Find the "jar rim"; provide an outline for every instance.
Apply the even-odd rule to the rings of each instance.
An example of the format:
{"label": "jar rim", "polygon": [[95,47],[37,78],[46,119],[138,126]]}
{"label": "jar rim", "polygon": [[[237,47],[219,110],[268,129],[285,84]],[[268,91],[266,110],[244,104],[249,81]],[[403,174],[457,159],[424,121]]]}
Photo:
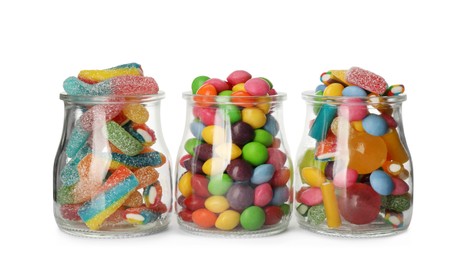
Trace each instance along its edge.
{"label": "jar rim", "polygon": [[[188,101],[193,103],[198,102],[202,102],[207,104],[214,105],[226,105],[242,103],[252,103],[256,104],[265,103],[278,103],[287,99],[287,94],[283,92],[277,93],[276,95],[258,96],[214,96],[200,95],[194,94],[190,91],[182,92],[182,98]],[[201,101],[197,99],[200,98]],[[215,97],[214,99],[211,97]]]}
{"label": "jar rim", "polygon": [[111,95],[95,96],[75,95],[71,95],[64,92],[60,93],[59,98],[65,102],[77,103],[84,104],[110,104],[128,102],[144,103],[160,101],[165,97],[165,92],[160,90],[157,94],[135,95]]}
{"label": "jar rim", "polygon": [[330,103],[335,105],[344,103],[347,101],[351,101],[355,100],[360,103],[381,104],[392,104],[401,103],[407,100],[407,95],[404,94],[391,96],[374,96],[358,97],[336,96],[322,96],[316,95],[315,91],[309,90],[311,91],[306,91],[302,92],[302,98],[308,103],[315,103],[317,104]]}

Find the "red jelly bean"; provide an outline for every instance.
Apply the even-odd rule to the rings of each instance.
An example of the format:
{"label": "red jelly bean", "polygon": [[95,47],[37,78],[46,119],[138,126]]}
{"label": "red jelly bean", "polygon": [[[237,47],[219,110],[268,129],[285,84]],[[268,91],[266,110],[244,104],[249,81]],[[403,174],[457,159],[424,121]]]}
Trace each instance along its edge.
{"label": "red jelly bean", "polygon": [[265,225],[271,225],[276,224],[280,222],[283,216],[283,212],[281,208],[277,206],[269,206],[265,208],[264,207],[265,217]]}
{"label": "red jelly bean", "polygon": [[201,208],[204,208],[204,202],[205,200],[201,197],[197,196],[194,194],[191,195],[184,199],[183,204],[186,208],[192,211],[194,211]]}
{"label": "red jelly bean", "polygon": [[359,225],[364,224],[370,223],[376,219],[380,211],[381,202],[381,198],[379,194],[372,189],[369,185],[360,183],[356,183],[351,186],[339,194],[338,199],[338,203],[341,215],[343,216],[343,218],[351,223]]}
{"label": "red jelly bean", "polygon": [[192,177],[191,181],[191,185],[195,194],[201,197],[206,198],[210,196],[210,194],[208,190],[208,185],[209,181],[206,177],[206,176],[199,174],[194,174]]}
{"label": "red jelly bean", "polygon": [[287,167],[283,167],[280,169],[275,171],[275,172],[270,182],[271,185],[276,187],[280,186],[284,186],[289,181],[290,177],[290,171]]}
{"label": "red jelly bean", "polygon": [[178,213],[178,215],[183,221],[189,222],[192,222],[192,214],[193,212],[187,209],[184,209],[182,210]]}

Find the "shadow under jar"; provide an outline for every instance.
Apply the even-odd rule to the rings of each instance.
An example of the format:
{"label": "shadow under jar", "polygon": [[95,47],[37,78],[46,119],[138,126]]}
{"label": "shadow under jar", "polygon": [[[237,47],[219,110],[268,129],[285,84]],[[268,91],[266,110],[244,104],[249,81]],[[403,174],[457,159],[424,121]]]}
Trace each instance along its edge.
{"label": "shadow under jar", "polygon": [[401,106],[406,96],[343,97],[317,96],[314,91],[308,91],[301,94],[306,103],[306,116],[304,133],[297,153],[296,184],[296,218],[301,227],[322,234],[347,237],[371,237],[391,235],[406,230],[411,222],[413,199],[413,171],[411,157],[408,150],[404,134]]}

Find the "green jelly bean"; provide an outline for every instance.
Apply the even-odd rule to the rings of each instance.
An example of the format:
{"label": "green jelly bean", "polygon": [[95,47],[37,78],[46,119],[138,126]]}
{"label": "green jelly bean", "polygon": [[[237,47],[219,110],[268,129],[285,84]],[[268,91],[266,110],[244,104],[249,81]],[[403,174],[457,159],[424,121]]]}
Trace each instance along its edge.
{"label": "green jelly bean", "polygon": [[222,195],[226,194],[229,189],[232,185],[233,181],[228,174],[221,174],[223,175],[219,175],[211,176],[210,180],[208,184],[208,191],[213,195]]}
{"label": "green jelly bean", "polygon": [[254,166],[257,166],[262,164],[266,162],[268,158],[268,151],[266,147],[262,144],[258,142],[250,142],[245,145],[244,146],[242,150],[242,155],[243,159],[249,163]]}
{"label": "green jelly bean", "polygon": [[228,119],[230,120],[231,124],[233,124],[241,120],[241,112],[237,105],[225,104],[224,105],[220,105],[220,109]]}
{"label": "green jelly bean", "polygon": [[289,215],[291,211],[291,205],[287,204],[284,204],[280,205],[280,207],[284,215]]}
{"label": "green jelly bean", "polygon": [[259,77],[262,79],[266,81],[269,85],[270,89],[274,88],[273,87],[273,85],[271,81],[264,77]]}
{"label": "green jelly bean", "polygon": [[206,76],[197,76],[192,82],[192,93],[195,94],[202,85],[210,78]]}
{"label": "green jelly bean", "polygon": [[194,154],[194,148],[203,143],[202,141],[196,138],[190,138],[192,139],[188,139],[185,143],[184,148],[187,152],[188,153],[193,156]]}
{"label": "green jelly bean", "polygon": [[247,208],[241,213],[240,220],[241,225],[244,229],[252,231],[260,229],[263,225],[265,221],[265,214],[263,209],[257,206],[251,206]]}
{"label": "green jelly bean", "polygon": [[255,133],[254,141],[262,144],[267,147],[271,146],[273,142],[273,137],[268,131],[261,129],[257,129],[256,128]]}

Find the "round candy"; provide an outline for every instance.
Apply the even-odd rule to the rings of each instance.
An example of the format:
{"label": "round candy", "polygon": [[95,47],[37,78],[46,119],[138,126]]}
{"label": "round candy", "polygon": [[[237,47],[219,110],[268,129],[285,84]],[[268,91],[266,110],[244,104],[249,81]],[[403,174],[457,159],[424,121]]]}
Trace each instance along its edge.
{"label": "round candy", "polygon": [[231,210],[226,210],[219,215],[216,221],[215,226],[217,229],[228,231],[233,229],[236,228],[239,223],[240,215],[237,211]]}
{"label": "round candy", "polygon": [[309,187],[311,188],[300,189],[300,190],[297,194],[297,199],[299,202],[304,204],[308,206],[312,206],[317,205],[323,202],[322,193],[320,188],[316,187]]}
{"label": "round candy", "polygon": [[259,97],[257,98],[257,102],[256,107],[260,109],[264,114],[268,114],[270,112],[271,106],[271,99],[269,97],[265,96],[263,97]]}
{"label": "round candy", "polygon": [[363,89],[359,87],[355,86],[347,86],[342,90],[342,94],[343,96],[352,97],[365,97],[367,96],[367,92]]}
{"label": "round candy", "polygon": [[375,114],[370,114],[362,120],[362,125],[364,130],[369,134],[375,136],[381,136],[385,135],[388,131],[389,128],[387,123],[383,117]]}
{"label": "round candy", "polygon": [[267,95],[270,89],[270,87],[266,80],[259,78],[252,78],[245,82],[245,88],[248,93],[253,96],[263,96]]}
{"label": "round candy", "polygon": [[230,123],[233,124],[241,120],[242,117],[240,109],[237,106],[229,104],[224,104],[226,105],[220,105],[220,111],[222,111],[224,120],[228,120],[225,118],[229,118]]}
{"label": "round candy", "polygon": [[264,80],[268,83],[271,90],[273,89],[273,85],[271,81],[264,77],[258,77]]}
{"label": "round candy", "polygon": [[226,195],[226,197],[232,209],[239,211],[241,211],[253,204],[254,200],[254,189],[249,186],[245,184],[239,183],[235,183],[228,191]]}
{"label": "round candy", "polygon": [[203,140],[209,144],[220,144],[225,142],[225,130],[220,126],[215,125],[212,125],[205,127],[202,132],[202,134]]}
{"label": "round candy", "polygon": [[344,88],[344,87],[342,84],[338,83],[331,83],[333,84],[329,84],[325,89],[323,93],[323,96],[342,96],[342,92]]}
{"label": "round candy", "polygon": [[178,188],[181,193],[184,197],[187,197],[191,195],[192,193],[192,188],[191,184],[192,174],[191,172],[185,172],[180,178],[178,184]]}
{"label": "round candy", "polygon": [[227,174],[223,174],[221,175],[211,176],[208,184],[208,188],[209,192],[213,195],[222,195],[226,194],[228,190],[229,190],[233,183],[233,181]]}
{"label": "round candy", "polygon": [[194,174],[191,179],[191,186],[193,190],[193,193],[201,197],[205,198],[210,196],[210,193],[208,189],[209,180],[203,175],[199,174]]}
{"label": "round candy", "polygon": [[194,96],[194,99],[197,104],[201,106],[210,106],[213,101],[214,103],[214,98],[217,94],[217,90],[216,89],[213,85],[206,83],[198,89],[196,93],[196,96]]}
{"label": "round candy", "polygon": [[204,203],[205,208],[206,208],[212,212],[217,213],[221,213],[229,208],[229,204],[227,199],[223,196],[212,196],[208,198],[207,198]]}
{"label": "round candy", "polygon": [[227,164],[225,160],[221,158],[217,157],[212,157],[214,158],[211,158],[206,161],[205,162],[202,167],[203,172],[208,175],[217,175],[222,174],[225,170],[227,166]]}
{"label": "round candy", "polygon": [[242,70],[237,70],[233,72],[227,77],[227,82],[233,86],[240,83],[244,83],[253,77],[252,76],[252,75],[246,71]]}
{"label": "round candy", "polygon": [[192,221],[192,214],[193,212],[189,210],[184,208],[184,209],[181,210],[178,214],[178,215],[183,221],[190,222]]}
{"label": "round candy", "polygon": [[184,150],[185,148],[186,152],[193,156],[194,155],[194,151],[195,147],[203,143],[202,142],[202,141],[196,138],[190,138],[192,139],[188,139],[184,145]]}
{"label": "round candy", "polygon": [[270,147],[272,145],[273,141],[273,137],[268,131],[261,129],[256,129],[255,132],[254,142],[258,142],[266,146],[266,147]]}
{"label": "round candy", "polygon": [[315,90],[315,92],[322,91],[324,91],[326,89],[326,85],[322,84],[321,84],[317,86]]}
{"label": "round candy", "polygon": [[353,136],[349,139],[349,163],[348,168],[355,170],[360,174],[365,174],[370,173],[375,170],[381,167],[386,160],[387,154],[387,148],[385,142],[379,137],[374,136],[364,133],[360,133]]}
{"label": "round candy", "polygon": [[231,99],[234,104],[243,107],[253,107],[254,105],[255,99],[248,93],[244,91],[236,91],[231,94]]}
{"label": "round candy", "polygon": [[231,129],[232,141],[237,145],[241,147],[250,142],[254,139],[255,135],[255,132],[253,128],[248,124],[241,121],[232,125]]}
{"label": "round candy", "polygon": [[256,230],[260,229],[263,225],[265,221],[265,214],[263,209],[257,206],[251,206],[244,210],[241,214],[240,220],[241,224],[242,227],[247,230]]}
{"label": "round candy", "polygon": [[198,158],[199,160],[206,161],[213,157],[213,146],[209,144],[205,143],[202,143],[194,148],[194,156]]}
{"label": "round candy", "polygon": [[381,199],[380,195],[373,190],[369,185],[360,183],[355,183],[350,187],[345,190],[345,192],[340,193],[338,197],[338,204],[340,212],[344,219],[348,221],[353,224],[361,225],[370,223],[376,219],[380,211]]}
{"label": "round candy", "polygon": [[394,184],[390,176],[387,174],[382,170],[376,170],[371,173],[369,178],[371,186],[375,191],[381,195],[382,195],[386,196],[391,194],[394,188]]}
{"label": "round candy", "polygon": [[273,165],[275,169],[279,169],[283,167],[287,159],[287,157],[285,153],[284,153],[280,150],[276,148],[268,148],[267,151],[268,155],[267,164],[271,164]]}
{"label": "round candy", "polygon": [[263,127],[266,123],[266,116],[263,111],[256,107],[247,107],[249,108],[244,108],[242,111],[242,121],[250,125],[255,129]]}
{"label": "round candy", "polygon": [[291,173],[290,169],[286,167],[279,168],[281,169],[276,170],[271,180],[270,179],[270,184],[275,187],[287,185],[285,184],[290,180],[291,174]]}
{"label": "round candy", "polygon": [[184,168],[188,171],[195,173],[203,174],[202,165],[203,167],[203,162],[199,160],[195,157],[190,157],[190,158],[184,161],[183,160]]}
{"label": "round candy", "polygon": [[266,122],[264,126],[263,125],[263,129],[270,133],[272,136],[276,136],[278,133],[280,128],[278,123],[277,121],[272,115],[268,114],[267,116],[266,114]]}
{"label": "round candy", "polygon": [[214,125],[216,114],[216,109],[212,107],[202,107],[198,109],[198,117],[204,125],[208,126],[210,125]]}
{"label": "round candy", "polygon": [[205,127],[205,126],[202,122],[194,120],[190,125],[190,130],[194,137],[201,140],[202,138],[202,132]]}
{"label": "round candy", "polygon": [[242,152],[240,148],[236,145],[232,143],[224,143],[219,145],[214,148],[215,152],[219,157],[224,159],[228,161],[231,160],[233,160],[241,156]]}
{"label": "round candy", "polygon": [[205,84],[209,84],[213,85],[218,93],[223,92],[221,91],[229,90],[231,89],[229,85],[224,81],[220,79],[216,78],[211,78],[205,82]]}
{"label": "round candy", "polygon": [[207,209],[203,208],[197,210],[192,213],[192,221],[201,228],[210,228],[214,226],[217,219],[217,215]]}
{"label": "round candy", "polygon": [[269,204],[272,199],[273,195],[273,191],[271,185],[267,183],[265,183],[256,187],[254,191],[254,205],[261,207],[263,207]]}
{"label": "round candy", "polygon": [[269,157],[268,149],[263,145],[257,142],[251,142],[243,146],[242,153],[242,155],[243,159],[250,163],[251,165],[256,166],[257,166],[266,162]]}
{"label": "round candy", "polygon": [[357,171],[348,168],[336,173],[333,180],[333,184],[338,188],[344,188],[352,186],[357,181],[358,175]]}
{"label": "round candy", "polygon": [[235,92],[241,91],[246,92],[245,85],[244,83],[240,83],[238,84],[237,84],[232,87],[232,91]]}
{"label": "round candy", "polygon": [[269,206],[265,208],[264,207],[265,219],[264,225],[272,225],[276,224],[280,222],[284,214],[284,213],[281,208],[282,207],[276,206]]}
{"label": "round candy", "polygon": [[275,170],[274,166],[270,164],[262,164],[256,167],[255,168],[253,174],[251,178],[251,183],[256,184],[256,185],[268,182],[271,180],[274,174]]}
{"label": "round candy", "polygon": [[198,90],[206,81],[210,79],[209,77],[205,76],[197,76],[192,82],[192,93],[195,94],[196,94]]}
{"label": "round candy", "polygon": [[230,162],[230,163],[227,168],[226,171],[231,178],[236,181],[246,181],[250,180],[253,174],[253,168],[249,163],[242,159],[235,159]]}
{"label": "round candy", "polygon": [[282,187],[277,187],[273,189],[273,197],[270,203],[272,205],[279,206],[283,204],[288,200],[290,196],[290,192],[287,186],[280,186]]}
{"label": "round candy", "polygon": [[341,104],[339,107],[338,112],[339,116],[346,118],[350,121],[356,121],[364,119],[368,114],[368,110],[366,105],[364,105],[362,99],[353,98],[345,101],[345,103]]}

